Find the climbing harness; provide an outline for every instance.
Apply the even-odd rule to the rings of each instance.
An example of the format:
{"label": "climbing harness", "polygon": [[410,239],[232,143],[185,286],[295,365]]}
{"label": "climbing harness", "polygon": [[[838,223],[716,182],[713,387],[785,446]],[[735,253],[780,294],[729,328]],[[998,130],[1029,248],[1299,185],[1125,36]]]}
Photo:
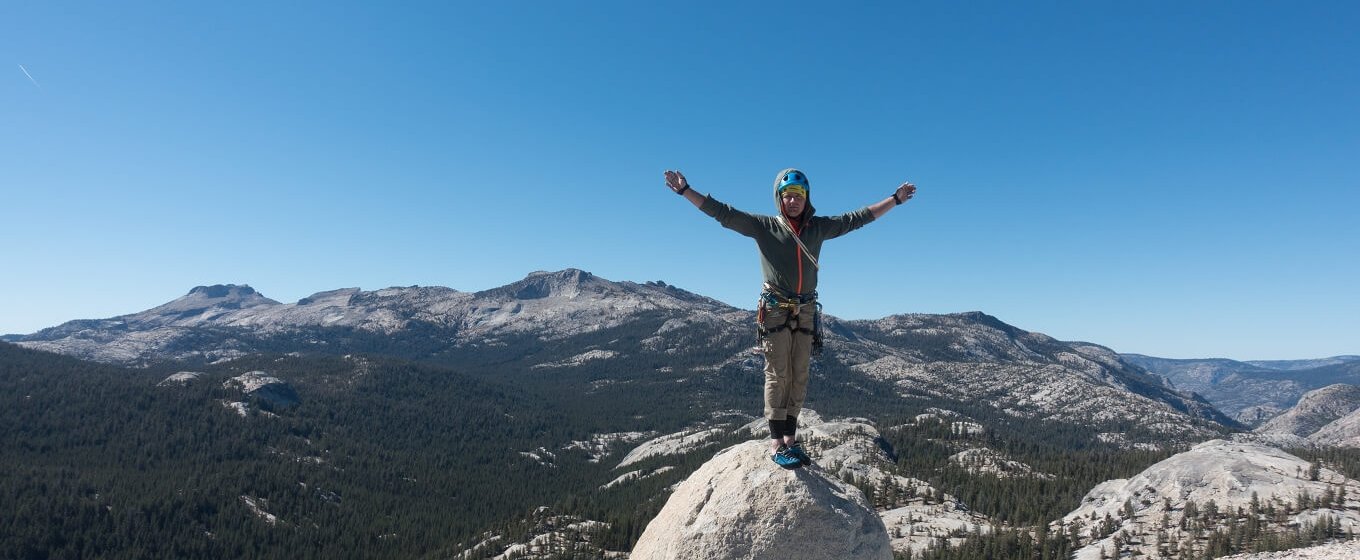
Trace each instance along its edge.
{"label": "climbing harness", "polygon": [[[823,341],[820,317],[822,310],[822,306],[815,291],[808,294],[791,294],[769,283],[765,283],[757,307],[757,328],[758,340],[763,340],[771,334],[786,330],[807,334],[813,336],[812,349],[813,354],[820,355],[823,348]],[[767,309],[782,309],[787,311],[784,324],[766,328],[765,323],[765,314]],[[814,305],[813,324],[811,328],[803,327],[801,320],[796,328],[793,324],[800,315],[801,306]]]}

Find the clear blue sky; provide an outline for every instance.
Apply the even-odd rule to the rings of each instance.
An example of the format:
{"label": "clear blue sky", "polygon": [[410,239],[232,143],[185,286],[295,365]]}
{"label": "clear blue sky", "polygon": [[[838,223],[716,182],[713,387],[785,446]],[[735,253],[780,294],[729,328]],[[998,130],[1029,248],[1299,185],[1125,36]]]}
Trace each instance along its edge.
{"label": "clear blue sky", "polygon": [[699,190],[749,211],[773,212],[769,184],[778,169],[796,165],[810,174],[814,203],[824,215],[849,211],[885,197],[904,179],[919,184],[918,198],[875,223],[824,247],[821,294],[828,313],[845,318],[980,310],[1025,329],[1157,356],[1285,360],[1360,351],[1360,2],[965,2],[816,4],[759,2],[325,2],[8,2],[0,10],[0,333],[28,333],[72,319],[109,317],[157,306],[203,284],[244,283],[281,302],[340,287],[443,285],[470,292],[503,285],[534,271],[579,267],[611,280],[660,280],[751,309],[761,280],[753,242],[721,227],[664,188],[662,170],[680,168]]}

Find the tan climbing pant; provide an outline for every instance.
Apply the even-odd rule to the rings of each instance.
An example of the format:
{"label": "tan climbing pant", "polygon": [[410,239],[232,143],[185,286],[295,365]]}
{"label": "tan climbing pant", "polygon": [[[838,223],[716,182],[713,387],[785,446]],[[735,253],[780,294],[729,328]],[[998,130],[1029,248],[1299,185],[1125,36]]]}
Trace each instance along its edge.
{"label": "tan climbing pant", "polygon": [[763,325],[768,333],[760,340],[765,357],[764,411],[766,419],[780,421],[799,414],[806,398],[813,338],[811,332],[814,326],[816,307],[815,302],[799,306],[797,313],[790,316],[791,309],[765,304]]}

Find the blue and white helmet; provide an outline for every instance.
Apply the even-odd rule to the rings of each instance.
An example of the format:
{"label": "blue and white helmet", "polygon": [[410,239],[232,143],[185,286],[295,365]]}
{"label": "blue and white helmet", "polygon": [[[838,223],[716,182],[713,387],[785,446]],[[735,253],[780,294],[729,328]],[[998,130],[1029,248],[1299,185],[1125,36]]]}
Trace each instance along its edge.
{"label": "blue and white helmet", "polygon": [[776,194],[781,195],[787,190],[792,190],[800,193],[806,198],[810,192],[810,185],[805,173],[798,169],[790,168],[781,172],[776,181]]}
{"label": "blue and white helmet", "polygon": [[786,191],[791,191],[801,193],[807,201],[802,216],[812,216],[815,212],[810,201],[810,184],[806,175],[803,171],[795,168],[786,168],[776,176],[774,183],[774,199],[776,208],[782,212],[782,203],[781,198]]}

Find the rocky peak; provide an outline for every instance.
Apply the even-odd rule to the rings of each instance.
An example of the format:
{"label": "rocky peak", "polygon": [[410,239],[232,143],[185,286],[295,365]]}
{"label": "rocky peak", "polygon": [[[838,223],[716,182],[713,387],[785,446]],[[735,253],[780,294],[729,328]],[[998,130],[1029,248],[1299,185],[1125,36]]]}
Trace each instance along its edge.
{"label": "rocky peak", "polygon": [[190,290],[188,294],[172,302],[194,303],[204,305],[226,306],[236,308],[265,303],[279,303],[264,296],[248,285],[220,284],[209,286],[198,286]]}
{"label": "rocky peak", "polygon": [[210,286],[198,286],[191,289],[187,296],[198,296],[206,298],[210,298],[245,297],[257,294],[255,290],[247,285],[219,284]]}
{"label": "rocky peak", "polygon": [[1261,433],[1285,433],[1306,437],[1316,432],[1328,424],[1341,418],[1360,408],[1360,387],[1346,384],[1333,384],[1304,394],[1294,407],[1265,423],[1254,431]]}
{"label": "rocky peak", "polygon": [[323,303],[333,305],[348,305],[352,297],[362,292],[359,288],[345,288],[343,289],[331,290],[316,293],[298,300],[296,306],[305,306]]}
{"label": "rocky peak", "polygon": [[197,326],[231,312],[256,307],[281,305],[280,303],[264,296],[247,285],[229,285],[197,286],[186,295],[162,305],[145,311],[123,317],[129,325],[143,328],[151,328],[159,326]]}
{"label": "rocky peak", "polygon": [[204,326],[219,318],[235,313],[252,311],[282,305],[257,292],[247,285],[228,285],[196,286],[184,296],[147,310],[106,319],[74,320],[15,339],[39,349],[100,361],[131,362],[144,358],[147,343],[121,344],[129,338],[138,339],[164,340],[158,337],[143,334],[157,329]]}
{"label": "rocky peak", "polygon": [[540,299],[554,296],[561,297],[574,297],[585,291],[602,291],[611,284],[583,270],[569,268],[564,270],[554,272],[540,271],[532,272],[523,279],[508,285],[477,293],[476,296],[499,296],[519,300],[527,300]]}
{"label": "rocky peak", "polygon": [[1055,353],[1069,349],[1048,336],[1019,329],[981,312],[942,314],[902,314],[869,321],[846,321],[848,325],[858,330],[866,328],[878,331],[884,336],[877,337],[883,342],[912,345],[917,348],[916,358],[923,361],[1017,361],[1038,362],[1050,360]]}
{"label": "rocky peak", "polygon": [[890,560],[893,556],[890,540],[883,523],[858,489],[814,467],[790,471],[782,470],[769,460],[767,442],[759,440],[742,443],[721,451],[678,486],[661,511],[649,524],[630,555],[631,560],[789,558],[845,558]]}

